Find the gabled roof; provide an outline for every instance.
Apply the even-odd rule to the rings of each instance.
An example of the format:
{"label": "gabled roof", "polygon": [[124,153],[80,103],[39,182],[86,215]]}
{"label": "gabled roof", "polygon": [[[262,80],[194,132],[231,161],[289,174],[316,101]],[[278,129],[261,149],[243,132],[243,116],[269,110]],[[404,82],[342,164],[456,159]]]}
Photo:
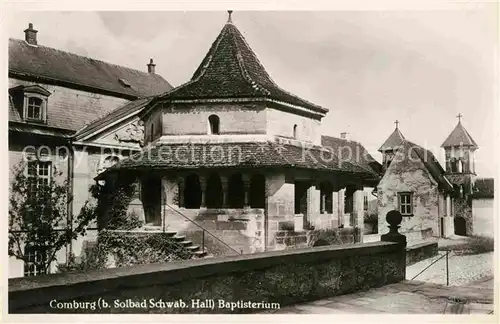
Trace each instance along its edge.
{"label": "gabled roof", "polygon": [[404,136],[403,135],[398,128],[396,128],[393,133],[389,136],[379,149],[378,151],[381,152],[392,150],[395,150],[399,148],[405,140]]}
{"label": "gabled roof", "polygon": [[473,198],[494,198],[494,179],[492,178],[478,178],[475,182],[472,195]]}
{"label": "gabled roof", "polygon": [[372,157],[365,148],[358,142],[350,140],[344,139],[328,136],[323,135],[321,138],[321,143],[324,148],[333,150],[343,161],[347,160],[351,163],[355,164],[371,172],[374,172],[380,175],[382,172],[382,168],[381,164]]}
{"label": "gabled roof", "polygon": [[475,148],[478,148],[478,146],[464,127],[459,120],[457,125],[440,147],[447,148],[445,147],[467,146]]}
{"label": "gabled roof", "polygon": [[117,65],[112,64],[41,45],[34,46],[28,45],[25,41],[16,39],[9,39],[9,74],[23,75],[70,84],[77,86],[83,86],[91,89],[102,90],[131,97],[141,97],[161,94],[173,88],[164,78],[159,75],[145,72]]}
{"label": "gabled roof", "polygon": [[[306,148],[289,144],[283,144],[269,141],[261,143],[252,142],[240,143],[189,143],[163,144],[147,147],[141,152],[121,161],[101,174],[98,178],[102,178],[109,172],[120,170],[187,169],[216,168],[231,168],[248,167],[257,168],[268,167],[312,169],[328,172],[343,172],[356,174],[361,177],[372,179],[378,176],[373,170],[367,170],[348,161],[341,161],[333,154],[328,153],[328,159],[324,158],[325,154],[324,149],[318,146]],[[207,154],[207,152],[220,152],[216,154]]]}
{"label": "gabled roof", "polygon": [[412,158],[416,158],[420,159],[426,168],[433,178],[438,184],[440,188],[449,191],[453,191],[453,186],[444,175],[445,171],[437,160],[432,152],[412,142],[405,140],[401,148],[405,153],[410,152]]}
{"label": "gabled roof", "polygon": [[329,110],[296,96],[278,87],[266,71],[240,32],[232,22],[228,21],[221,31],[192,77],[190,81],[163,95],[159,99],[177,100],[228,99],[239,99],[243,98],[262,99],[288,104],[305,108],[314,112],[325,113]]}
{"label": "gabled roof", "polygon": [[103,131],[116,122],[117,122],[128,117],[132,117],[140,112],[154,97],[146,97],[148,98],[143,98],[132,101],[110,112],[109,114],[90,123],[79,130],[77,132],[74,136],[76,140],[80,140],[98,131]]}

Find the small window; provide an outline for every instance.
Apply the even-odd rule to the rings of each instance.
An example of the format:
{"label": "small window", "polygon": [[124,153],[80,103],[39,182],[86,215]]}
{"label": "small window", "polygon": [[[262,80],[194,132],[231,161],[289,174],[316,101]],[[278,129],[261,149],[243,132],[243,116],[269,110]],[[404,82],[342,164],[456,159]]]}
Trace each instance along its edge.
{"label": "small window", "polygon": [[44,274],[46,273],[45,269],[40,264],[44,264],[42,255],[40,252],[33,248],[33,245],[27,244],[24,249],[24,276],[35,276],[40,274]]}
{"label": "small window", "polygon": [[404,216],[412,216],[413,214],[413,207],[412,200],[413,202],[413,197],[412,193],[406,192],[404,193],[399,193],[398,196],[399,212]]}
{"label": "small window", "polygon": [[293,127],[293,138],[296,139],[297,139],[297,127],[296,123]]}
{"label": "small window", "polygon": [[365,193],[363,203],[363,208],[366,212],[368,209],[368,197]]}
{"label": "small window", "polygon": [[150,129],[150,141],[153,141],[154,139],[154,123],[152,123]]}
{"label": "small window", "polygon": [[28,104],[26,112],[26,118],[28,119],[39,120],[43,120],[43,100],[39,98],[35,97],[29,97],[28,100]]}
{"label": "small window", "polygon": [[220,120],[218,116],[216,115],[212,115],[208,117],[209,123],[209,128],[210,134],[220,134]]}

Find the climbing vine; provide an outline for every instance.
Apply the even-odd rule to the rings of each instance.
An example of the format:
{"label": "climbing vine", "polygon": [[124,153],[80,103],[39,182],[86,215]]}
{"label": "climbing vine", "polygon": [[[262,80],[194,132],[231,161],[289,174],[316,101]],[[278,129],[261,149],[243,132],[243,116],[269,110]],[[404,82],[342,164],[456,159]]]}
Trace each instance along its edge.
{"label": "climbing vine", "polygon": [[139,231],[143,224],[137,215],[128,212],[128,208],[136,189],[133,183],[123,182],[112,187],[94,185],[90,188],[91,194],[97,201],[95,208],[98,215],[99,229],[98,238],[92,245],[83,251],[80,257],[70,256],[67,263],[58,267],[59,272],[96,269],[111,267],[125,267],[139,264],[160,263],[193,258],[194,253],[179,242],[168,233]]}

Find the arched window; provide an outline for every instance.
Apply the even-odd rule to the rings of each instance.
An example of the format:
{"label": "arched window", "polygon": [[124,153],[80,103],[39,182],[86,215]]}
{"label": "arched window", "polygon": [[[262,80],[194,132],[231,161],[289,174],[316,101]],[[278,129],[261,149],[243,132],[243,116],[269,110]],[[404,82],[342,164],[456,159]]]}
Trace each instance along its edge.
{"label": "arched window", "polygon": [[293,138],[296,139],[297,137],[297,125],[296,123],[293,127]]}
{"label": "arched window", "polygon": [[219,134],[220,132],[220,120],[218,116],[216,115],[212,115],[208,117],[209,125],[210,129],[209,127],[210,134]]}

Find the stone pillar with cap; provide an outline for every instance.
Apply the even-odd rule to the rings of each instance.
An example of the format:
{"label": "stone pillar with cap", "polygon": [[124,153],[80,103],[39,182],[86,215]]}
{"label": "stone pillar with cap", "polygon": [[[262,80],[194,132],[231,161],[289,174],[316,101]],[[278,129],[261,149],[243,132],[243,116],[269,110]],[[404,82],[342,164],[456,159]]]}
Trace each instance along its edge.
{"label": "stone pillar with cap", "polygon": [[398,243],[401,250],[398,259],[396,267],[399,273],[396,274],[396,278],[400,280],[406,280],[406,249],[407,243],[406,236],[398,232],[402,219],[401,213],[397,210],[392,210],[387,213],[386,218],[387,223],[389,223],[389,233],[381,235],[381,241]]}

